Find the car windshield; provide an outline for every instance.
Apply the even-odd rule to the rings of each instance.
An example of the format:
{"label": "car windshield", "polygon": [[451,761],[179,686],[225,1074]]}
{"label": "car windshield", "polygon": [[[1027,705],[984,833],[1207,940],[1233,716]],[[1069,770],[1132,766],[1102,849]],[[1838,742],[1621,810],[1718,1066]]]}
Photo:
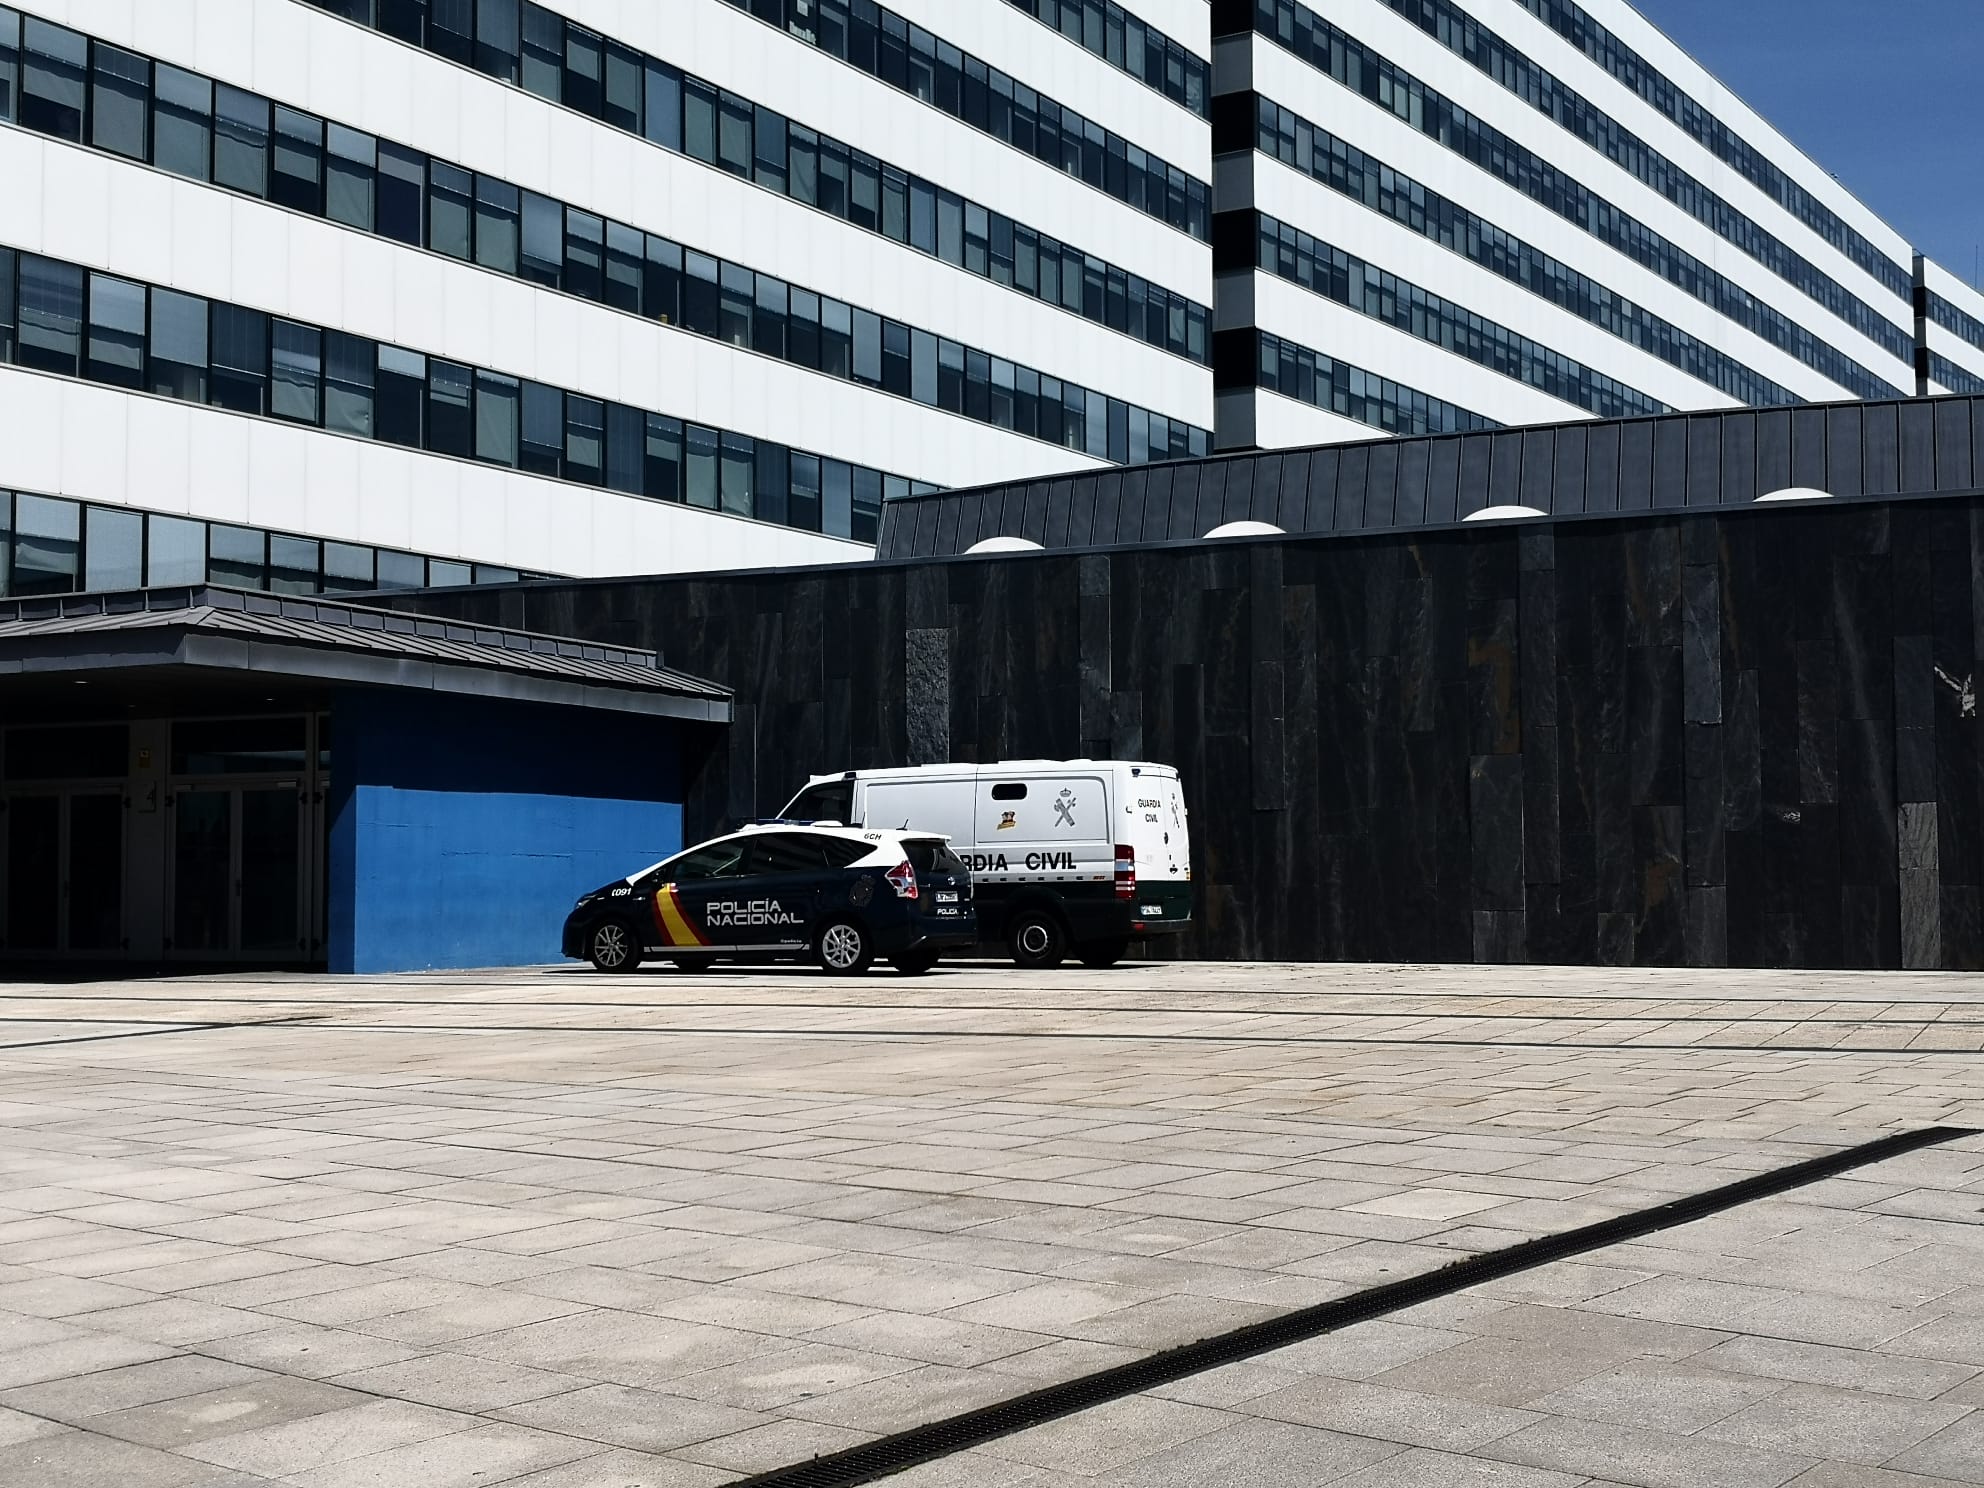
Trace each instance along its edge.
{"label": "car windshield", "polygon": [[780,814],[785,819],[795,821],[827,821],[849,823],[852,807],[853,783],[846,781],[837,781],[811,786],[799,792]]}

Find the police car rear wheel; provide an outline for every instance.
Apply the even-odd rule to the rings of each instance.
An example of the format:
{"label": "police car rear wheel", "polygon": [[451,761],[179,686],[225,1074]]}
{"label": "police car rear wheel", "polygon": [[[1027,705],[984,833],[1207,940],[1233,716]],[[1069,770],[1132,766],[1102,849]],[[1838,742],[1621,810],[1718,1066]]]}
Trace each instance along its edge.
{"label": "police car rear wheel", "polygon": [[589,934],[587,942],[587,958],[596,971],[607,973],[623,972],[637,968],[640,960],[639,948],[626,925],[618,920],[607,920],[596,925]]}
{"label": "police car rear wheel", "polygon": [[1050,969],[1060,964],[1066,954],[1067,937],[1059,921],[1048,910],[1023,910],[1008,928],[1008,944],[1012,959],[1020,966],[1035,969]]}
{"label": "police car rear wheel", "polygon": [[815,947],[816,958],[823,970],[834,975],[855,975],[867,970],[873,959],[873,949],[866,931],[855,920],[841,919],[831,922],[822,928]]}

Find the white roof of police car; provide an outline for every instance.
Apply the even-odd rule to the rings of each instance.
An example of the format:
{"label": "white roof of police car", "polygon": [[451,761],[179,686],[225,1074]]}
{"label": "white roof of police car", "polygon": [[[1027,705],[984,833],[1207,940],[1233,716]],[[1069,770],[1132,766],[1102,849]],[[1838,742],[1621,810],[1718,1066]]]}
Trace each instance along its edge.
{"label": "white roof of police car", "polygon": [[730,833],[724,833],[689,846],[626,877],[625,882],[632,883],[670,862],[706,847],[732,839],[765,832],[803,832],[855,841],[873,850],[889,843],[898,844],[907,840],[950,840],[947,835],[911,829],[859,828],[833,823],[780,822],[753,823]]}

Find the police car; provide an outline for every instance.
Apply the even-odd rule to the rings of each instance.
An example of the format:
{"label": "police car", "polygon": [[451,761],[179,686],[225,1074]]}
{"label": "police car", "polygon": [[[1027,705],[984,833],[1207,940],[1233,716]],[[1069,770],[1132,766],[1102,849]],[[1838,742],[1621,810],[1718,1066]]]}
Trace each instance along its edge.
{"label": "police car", "polygon": [[631,971],[644,959],[671,961],[684,970],[701,970],[716,961],[812,960],[830,974],[860,974],[881,956],[907,975],[929,971],[944,950],[971,947],[978,937],[970,871],[938,835],[782,822],[754,826],[701,844],[629,877],[580,897],[563,926],[562,952],[603,972]]}

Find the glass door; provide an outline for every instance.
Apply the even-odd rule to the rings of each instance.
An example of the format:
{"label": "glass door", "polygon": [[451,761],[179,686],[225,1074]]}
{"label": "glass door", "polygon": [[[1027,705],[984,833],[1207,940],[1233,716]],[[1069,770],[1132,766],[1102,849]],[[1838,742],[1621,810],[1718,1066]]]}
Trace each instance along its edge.
{"label": "glass door", "polygon": [[5,801],[6,845],[6,948],[11,952],[55,952],[59,949],[61,864],[60,859],[60,795],[16,795]]}
{"label": "glass door", "polygon": [[287,958],[308,953],[303,896],[304,834],[302,816],[305,792],[287,782],[273,787],[241,788],[237,793],[240,834],[240,948],[242,953]]}
{"label": "glass door", "polygon": [[226,955],[234,949],[233,916],[237,877],[234,868],[234,791],[228,788],[184,787],[174,791],[167,802],[172,815],[169,939],[166,949],[176,955]]}
{"label": "glass door", "polygon": [[96,954],[119,953],[124,950],[125,806],[123,792],[77,792],[67,794],[67,854],[62,886],[67,900],[64,916],[67,937],[65,949],[72,953]]}

